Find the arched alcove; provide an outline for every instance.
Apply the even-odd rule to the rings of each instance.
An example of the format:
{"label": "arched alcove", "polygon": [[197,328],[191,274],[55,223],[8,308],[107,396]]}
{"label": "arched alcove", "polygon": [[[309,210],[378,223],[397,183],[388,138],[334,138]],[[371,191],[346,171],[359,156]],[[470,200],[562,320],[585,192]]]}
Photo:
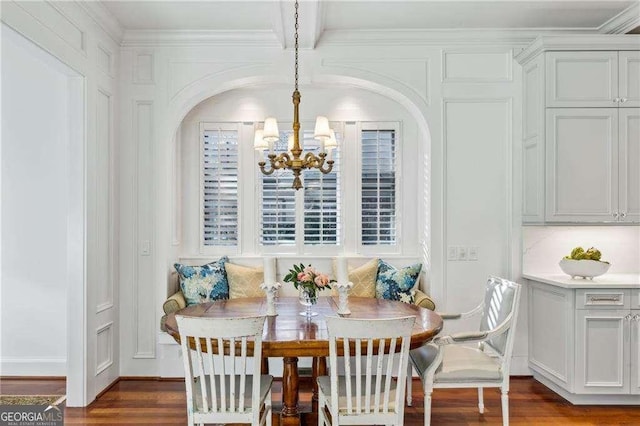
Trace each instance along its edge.
{"label": "arched alcove", "polygon": [[[175,169],[175,158],[179,161],[179,175],[173,176],[174,187],[177,179],[183,183],[177,190],[179,196],[159,198],[158,209],[165,212],[165,220],[159,220],[156,227],[161,245],[165,243],[167,271],[179,256],[195,257],[199,254],[195,242],[193,209],[198,207],[197,188],[194,194],[192,184],[196,181],[199,165],[193,151],[198,141],[195,123],[199,121],[234,121],[248,123],[261,122],[267,115],[274,115],[283,123],[292,120],[291,87],[278,79],[261,76],[241,76],[235,79],[224,80],[219,76],[212,76],[193,83],[178,93],[170,102],[162,142],[166,142],[162,155],[158,156],[158,171]],[[417,192],[411,197],[405,197],[403,208],[408,211],[408,205],[412,205],[411,238],[415,238],[411,248],[412,255],[424,259],[426,276],[430,276],[429,247],[430,204],[427,196],[430,192],[429,185],[431,141],[426,115],[426,102],[406,87],[391,87],[369,79],[331,74],[314,76],[314,84],[302,85],[301,122],[308,123],[318,114],[327,115],[331,120],[342,121],[381,121],[396,120],[403,123],[403,138],[411,141],[412,150],[403,152],[404,161],[403,168],[404,178],[411,182]],[[176,212],[176,197],[181,197],[182,204],[190,213]],[[169,235],[167,229],[174,229],[179,238]],[[167,224],[178,221],[176,225],[162,227],[161,223]],[[185,179],[190,188],[185,194]],[[168,292],[172,291],[175,284],[170,284]],[[181,148],[175,145],[180,140]],[[349,101],[353,109],[349,112]]]}

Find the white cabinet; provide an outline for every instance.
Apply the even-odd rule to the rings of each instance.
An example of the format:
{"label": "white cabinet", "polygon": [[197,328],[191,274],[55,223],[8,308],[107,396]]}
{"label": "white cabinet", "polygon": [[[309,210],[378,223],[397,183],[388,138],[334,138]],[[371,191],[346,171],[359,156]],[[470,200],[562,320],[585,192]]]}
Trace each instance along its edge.
{"label": "white cabinet", "polygon": [[624,222],[640,222],[640,108],[626,109],[618,109],[619,118],[618,145],[619,159],[618,163],[619,171],[619,199],[618,220]]}
{"label": "white cabinet", "polygon": [[630,362],[632,341],[630,340],[631,330],[630,290],[616,289],[603,289],[591,290],[577,289],[576,294],[576,358],[575,393],[594,394],[629,394],[631,378]]}
{"label": "white cabinet", "polygon": [[516,57],[523,66],[522,184],[522,219],[524,223],[640,223],[640,36],[610,37],[605,40],[586,36],[568,38],[554,37],[540,38]]}
{"label": "white cabinet", "polygon": [[595,52],[548,52],[546,63],[547,82],[546,87],[546,107],[640,107],[640,56],[638,52],[617,52],[613,51]]}
{"label": "white cabinet", "polygon": [[547,125],[546,144],[546,222],[601,222],[634,223],[640,222],[640,108],[548,108],[546,118]]}
{"label": "white cabinet", "polygon": [[[640,404],[640,304],[640,289],[616,288],[565,288],[547,283],[529,280],[529,365],[535,378],[575,404]],[[587,281],[586,286],[595,287]]]}
{"label": "white cabinet", "polygon": [[619,88],[620,106],[625,107],[640,107],[640,52],[628,51],[619,52]]}

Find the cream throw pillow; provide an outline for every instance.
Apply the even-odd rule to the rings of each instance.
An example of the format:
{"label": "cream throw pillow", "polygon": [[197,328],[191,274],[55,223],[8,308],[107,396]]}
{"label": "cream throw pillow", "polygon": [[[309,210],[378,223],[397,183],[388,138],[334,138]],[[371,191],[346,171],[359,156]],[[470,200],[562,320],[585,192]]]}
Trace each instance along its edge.
{"label": "cream throw pillow", "polygon": [[[378,267],[378,259],[375,258],[356,268],[349,268],[349,274],[348,272],[349,281],[353,283],[353,286],[349,294],[350,296],[361,297],[375,298],[376,294],[376,282]],[[337,277],[337,270],[336,261],[334,258],[333,263],[333,273],[334,277]],[[333,295],[337,295],[337,291],[333,285]]]}
{"label": "cream throw pillow", "polygon": [[225,266],[229,285],[229,299],[253,297],[262,297],[266,295],[260,287],[264,280],[263,267],[256,268],[248,267],[226,262]]}

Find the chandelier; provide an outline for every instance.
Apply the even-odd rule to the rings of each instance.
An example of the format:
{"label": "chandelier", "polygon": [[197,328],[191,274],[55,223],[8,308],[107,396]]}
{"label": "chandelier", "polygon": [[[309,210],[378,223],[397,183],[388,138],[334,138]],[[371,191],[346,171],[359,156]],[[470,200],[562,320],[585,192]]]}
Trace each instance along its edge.
{"label": "chandelier", "polygon": [[270,175],[279,169],[288,169],[292,171],[294,178],[292,187],[297,190],[303,187],[300,176],[303,169],[316,169],[325,174],[330,173],[333,167],[334,162],[330,157],[327,159],[326,149],[331,149],[337,147],[337,143],[334,132],[330,129],[328,119],[322,115],[317,117],[313,137],[320,141],[320,152],[316,155],[311,152],[303,153],[299,137],[300,124],[299,119],[299,107],[301,95],[298,89],[298,0],[295,0],[295,67],[295,84],[292,98],[294,107],[293,128],[293,133],[288,140],[288,147],[289,151],[275,155],[273,147],[274,143],[280,139],[277,121],[274,117],[267,117],[264,122],[264,128],[255,131],[254,146],[256,150],[269,150],[268,158],[270,164],[268,169],[264,160],[257,163],[263,175]]}

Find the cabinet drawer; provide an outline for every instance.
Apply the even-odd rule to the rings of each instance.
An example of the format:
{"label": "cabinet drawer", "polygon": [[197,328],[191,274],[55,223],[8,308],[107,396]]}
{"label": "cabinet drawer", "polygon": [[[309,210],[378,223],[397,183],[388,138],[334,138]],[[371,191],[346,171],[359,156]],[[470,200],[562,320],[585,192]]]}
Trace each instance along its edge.
{"label": "cabinet drawer", "polygon": [[578,289],[576,292],[576,309],[630,309],[630,294],[629,290],[617,289],[605,290],[607,289],[593,289],[595,290]]}

